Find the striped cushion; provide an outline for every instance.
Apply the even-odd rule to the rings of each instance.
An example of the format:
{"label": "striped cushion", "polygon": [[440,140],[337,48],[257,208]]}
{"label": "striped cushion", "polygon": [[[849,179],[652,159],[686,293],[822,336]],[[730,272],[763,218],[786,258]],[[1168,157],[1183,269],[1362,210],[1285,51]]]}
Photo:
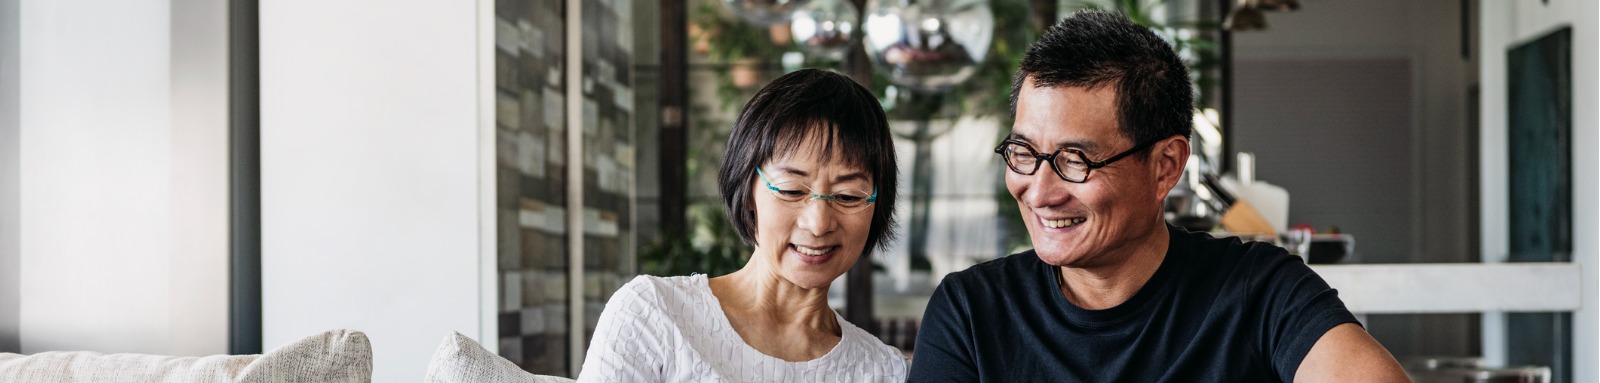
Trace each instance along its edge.
{"label": "striped cushion", "polygon": [[43,352],[32,355],[0,353],[0,382],[108,382],[119,383],[196,382],[367,382],[371,380],[372,358],[370,343],[362,332],[349,330],[333,330],[305,338],[260,355],[181,357],[135,354],[105,354],[94,352]]}
{"label": "striped cushion", "polygon": [[523,370],[512,362],[486,350],[477,342],[459,333],[453,333],[445,338],[431,359],[424,382],[429,383],[464,383],[487,382],[536,383],[556,383],[575,382],[566,378],[531,374]]}

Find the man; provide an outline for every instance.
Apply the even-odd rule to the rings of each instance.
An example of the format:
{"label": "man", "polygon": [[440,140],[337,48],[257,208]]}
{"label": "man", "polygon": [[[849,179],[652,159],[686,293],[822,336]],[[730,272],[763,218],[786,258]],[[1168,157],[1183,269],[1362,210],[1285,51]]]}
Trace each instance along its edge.
{"label": "man", "polygon": [[1192,93],[1184,65],[1166,43],[1150,31],[1116,14],[1082,11],[1054,25],[1024,54],[1011,96],[1015,122],[1010,135],[995,151],[1007,162],[1006,186],[1015,198],[1035,249],[977,265],[946,277],[930,299],[916,345],[910,381],[979,381],[1002,382],[1063,381],[1111,382],[1408,381],[1396,360],[1357,323],[1331,288],[1297,258],[1270,244],[1215,238],[1169,226],[1163,221],[1163,199],[1180,177],[1190,152]]}

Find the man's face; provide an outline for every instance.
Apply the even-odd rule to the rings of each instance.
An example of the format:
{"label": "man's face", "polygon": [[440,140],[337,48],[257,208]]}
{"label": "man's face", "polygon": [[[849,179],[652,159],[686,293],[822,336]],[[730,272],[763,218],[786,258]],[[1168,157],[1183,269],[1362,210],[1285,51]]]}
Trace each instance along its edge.
{"label": "man's face", "polygon": [[[1066,182],[1041,161],[1040,168],[1030,176],[1006,170],[1006,186],[1016,200],[1036,251],[1044,262],[1057,266],[1090,267],[1111,264],[1126,258],[1127,252],[1161,226],[1161,208],[1166,189],[1160,187],[1149,151],[1136,153],[1101,168],[1091,170],[1083,183]],[[1030,77],[1023,83],[1017,99],[1015,121],[1010,138],[1025,142],[1041,153],[1053,153],[1060,149],[1082,150],[1088,160],[1099,162],[1138,145],[1119,132],[1114,85],[1096,89],[1062,86],[1047,88],[1035,87]],[[1160,150],[1167,143],[1161,143],[1154,150]]]}

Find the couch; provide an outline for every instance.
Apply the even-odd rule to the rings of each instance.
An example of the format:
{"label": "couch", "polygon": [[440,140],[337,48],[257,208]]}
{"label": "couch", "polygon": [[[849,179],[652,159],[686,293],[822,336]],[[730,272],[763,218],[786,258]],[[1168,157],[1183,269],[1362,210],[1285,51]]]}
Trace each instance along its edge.
{"label": "couch", "polygon": [[[221,355],[198,357],[183,357],[137,354],[106,354],[82,351],[37,353],[32,355],[0,353],[0,382],[35,382],[40,383],[73,382],[151,383],[160,382],[303,382],[364,383],[372,380],[372,348],[365,334],[355,330],[331,330],[301,339],[260,355]],[[498,382],[551,383],[573,382],[569,379],[527,373],[510,361],[486,350],[477,342],[459,333],[452,333],[443,340],[430,361],[424,381],[432,383]]]}

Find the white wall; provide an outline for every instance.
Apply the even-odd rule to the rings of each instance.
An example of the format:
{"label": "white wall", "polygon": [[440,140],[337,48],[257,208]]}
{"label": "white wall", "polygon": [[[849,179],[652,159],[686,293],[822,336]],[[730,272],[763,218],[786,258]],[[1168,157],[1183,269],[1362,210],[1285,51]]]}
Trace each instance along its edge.
{"label": "white wall", "polygon": [[480,323],[480,263],[477,4],[470,1],[296,1],[261,2],[260,15],[263,342],[269,347],[334,327],[366,331],[375,349],[375,381],[414,381],[423,377],[428,359],[450,330],[483,339]]}
{"label": "white wall", "polygon": [[[1600,312],[1600,242],[1600,188],[1600,154],[1594,149],[1600,146],[1600,81],[1600,37],[1600,8],[1594,0],[1551,0],[1547,3],[1529,1],[1513,2],[1481,1],[1481,40],[1478,46],[1483,52],[1480,77],[1482,86],[1481,137],[1482,249],[1486,260],[1505,259],[1509,251],[1508,228],[1507,149],[1505,145],[1508,117],[1507,104],[1506,53],[1510,48],[1564,26],[1572,26],[1572,91],[1573,231],[1573,260],[1582,266],[1583,307],[1573,315],[1574,382],[1600,382]],[[1492,325],[1485,322],[1485,340],[1491,337]]]}
{"label": "white wall", "polygon": [[20,44],[18,21],[19,2],[15,0],[0,0],[0,352],[20,352],[19,321],[20,296],[19,241],[20,236],[19,155],[19,64],[18,55]]}
{"label": "white wall", "polygon": [[225,35],[222,1],[94,0],[72,1],[20,1],[19,171],[20,189],[20,334],[22,351],[82,350],[192,355],[226,352],[226,127],[226,84],[226,47],[218,40],[192,34]]}

